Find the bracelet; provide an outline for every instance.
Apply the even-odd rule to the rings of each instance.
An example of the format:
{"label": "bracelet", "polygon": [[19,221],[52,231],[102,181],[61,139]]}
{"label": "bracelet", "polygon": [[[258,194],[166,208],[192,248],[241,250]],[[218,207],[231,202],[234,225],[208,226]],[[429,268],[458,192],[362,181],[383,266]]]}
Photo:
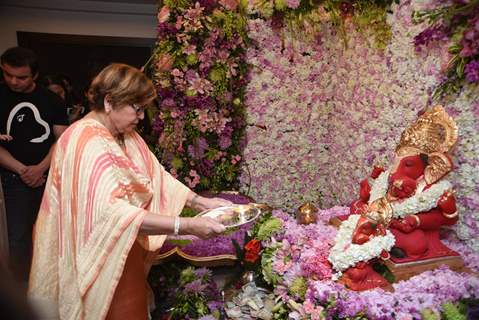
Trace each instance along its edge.
{"label": "bracelet", "polygon": [[179,234],[180,226],[180,218],[177,216],[176,215],[174,222],[174,231],[173,233],[175,236]]}
{"label": "bracelet", "polygon": [[458,216],[458,211],[454,211],[456,212],[449,214],[443,213],[443,214],[446,218],[450,219],[454,218]]}
{"label": "bracelet", "polygon": [[415,218],[417,224],[416,227],[419,227],[420,225],[420,219],[417,215],[413,214],[411,215],[409,215]]}

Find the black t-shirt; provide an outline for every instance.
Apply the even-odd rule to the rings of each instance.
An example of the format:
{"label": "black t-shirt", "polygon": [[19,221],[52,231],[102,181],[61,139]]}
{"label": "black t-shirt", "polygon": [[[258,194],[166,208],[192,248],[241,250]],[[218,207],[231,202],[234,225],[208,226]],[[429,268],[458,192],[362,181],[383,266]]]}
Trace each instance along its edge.
{"label": "black t-shirt", "polygon": [[68,125],[65,103],[57,96],[53,93],[42,87],[37,85],[35,89],[30,93],[19,93],[11,91],[6,85],[0,85],[0,134],[10,134],[14,140],[7,142],[1,142],[0,145],[10,152],[12,156],[25,165],[35,165],[42,161],[49,151],[55,140],[53,129],[53,125]]}

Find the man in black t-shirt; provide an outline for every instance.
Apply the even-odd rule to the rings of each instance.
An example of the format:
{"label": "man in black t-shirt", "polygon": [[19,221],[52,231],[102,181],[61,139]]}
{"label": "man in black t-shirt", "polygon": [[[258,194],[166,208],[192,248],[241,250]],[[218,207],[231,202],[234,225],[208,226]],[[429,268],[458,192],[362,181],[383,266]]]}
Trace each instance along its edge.
{"label": "man in black t-shirt", "polygon": [[65,129],[68,123],[65,108],[60,98],[46,89],[36,85],[35,80],[38,75],[38,65],[36,56],[30,49],[15,47],[5,51],[0,59],[5,84],[0,86],[0,133],[10,135],[9,141],[2,141],[0,145],[0,160],[1,178],[4,191],[10,254],[10,265],[17,279],[26,283],[28,279],[31,258],[32,238],[32,228],[38,212],[44,188],[47,173],[50,166],[51,153],[56,140]]}

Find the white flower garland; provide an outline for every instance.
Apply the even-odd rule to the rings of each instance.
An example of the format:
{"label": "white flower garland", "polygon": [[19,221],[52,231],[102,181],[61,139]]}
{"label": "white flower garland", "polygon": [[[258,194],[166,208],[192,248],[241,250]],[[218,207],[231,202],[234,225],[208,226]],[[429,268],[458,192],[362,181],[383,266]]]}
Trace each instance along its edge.
{"label": "white flower garland", "polygon": [[[427,211],[437,206],[437,203],[441,196],[448,190],[452,190],[452,185],[448,180],[443,180],[433,185],[428,190],[422,191],[419,187],[415,194],[407,199],[391,202],[394,218],[403,218],[409,215]],[[388,188],[388,181],[389,171],[385,171],[376,179],[371,189],[369,204],[378,199],[386,195]]]}
{"label": "white flower garland", "polygon": [[392,202],[393,216],[395,218],[403,218],[409,215],[422,212],[428,211],[437,206],[438,201],[443,194],[448,190],[452,190],[452,185],[448,180],[444,180],[435,184],[428,189],[424,191],[420,192],[416,192],[414,196],[408,198],[402,201]]}
{"label": "white flower garland", "polygon": [[380,255],[383,250],[389,251],[395,245],[395,237],[390,231],[386,231],[386,235],[382,236],[376,236],[372,238],[367,242],[361,245],[356,244],[352,244],[352,235],[355,229],[360,216],[360,215],[353,214],[349,216],[348,220],[343,221],[335,238],[335,244],[332,248],[328,259],[331,263],[333,267],[337,272],[333,276],[333,280],[337,280],[341,276],[343,271],[353,266],[362,261],[368,261]]}

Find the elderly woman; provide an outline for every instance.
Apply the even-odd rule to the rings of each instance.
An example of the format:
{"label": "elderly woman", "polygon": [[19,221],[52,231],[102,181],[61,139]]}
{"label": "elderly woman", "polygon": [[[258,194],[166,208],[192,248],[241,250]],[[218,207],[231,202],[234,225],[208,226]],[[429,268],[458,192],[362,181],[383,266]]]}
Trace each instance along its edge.
{"label": "elderly woman", "polygon": [[197,195],[164,170],[142,139],[135,131],[135,127],[144,116],[144,109],[156,96],[154,87],[150,80],[137,69],[123,64],[112,64],[104,69],[93,81],[91,87],[94,98],[91,112],[83,119],[70,126],[58,141],[52,161],[44,196],[35,229],[34,254],[30,279],[29,295],[32,299],[48,309],[58,311],[59,319],[148,319],[146,274],[156,251],[160,248],[168,234],[191,234],[203,238],[208,238],[224,231],[224,226],[210,218],[179,218],[178,216],[185,204],[199,210],[203,210],[232,204],[227,200],[203,198]]}

